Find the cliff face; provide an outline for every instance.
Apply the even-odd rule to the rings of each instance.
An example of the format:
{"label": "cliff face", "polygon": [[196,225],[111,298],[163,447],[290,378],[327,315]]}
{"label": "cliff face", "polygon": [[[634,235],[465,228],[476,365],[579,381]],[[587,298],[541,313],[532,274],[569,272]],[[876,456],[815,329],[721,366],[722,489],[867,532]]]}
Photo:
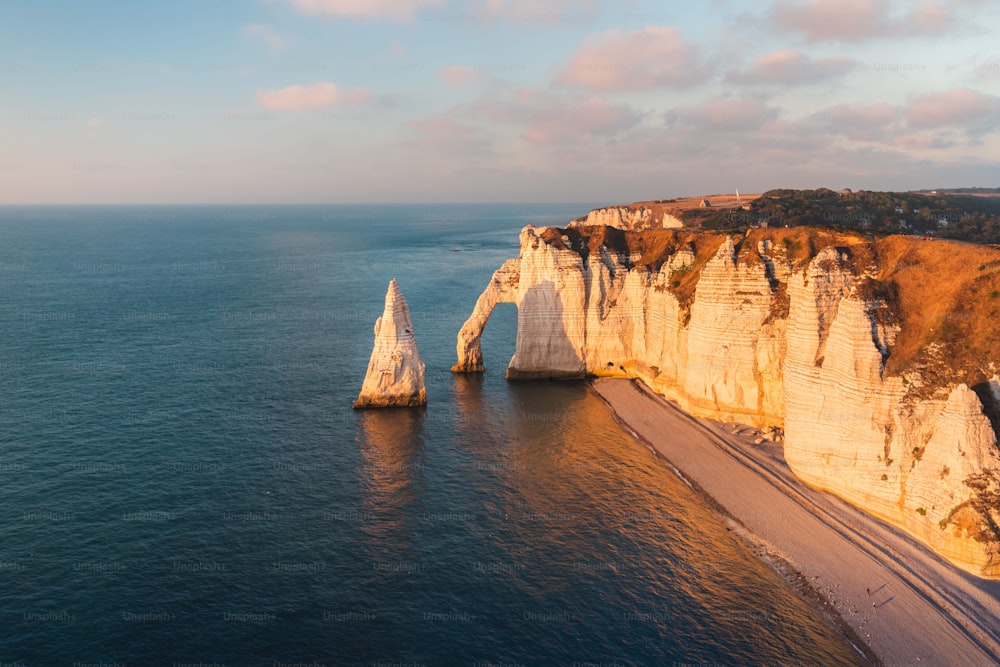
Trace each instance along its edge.
{"label": "cliff face", "polygon": [[457,371],[482,371],[479,336],[496,301],[512,301],[519,308],[516,352],[507,370],[508,378],[608,376],[637,377],[694,415],[745,423],[784,434],[785,457],[792,470],[807,483],[828,490],[910,532],[964,568],[981,576],[1000,577],[1000,509],[997,476],[1000,460],[994,424],[1000,424],[1000,381],[995,374],[992,323],[1000,320],[1000,252],[983,247],[895,238],[871,241],[859,236],[807,229],[758,230],[737,238],[683,230],[624,232],[603,227],[527,228],[521,232],[521,254],[498,271],[459,337]]}
{"label": "cliff face", "polygon": [[680,218],[664,210],[662,206],[631,205],[601,208],[590,211],[585,219],[573,222],[570,226],[608,226],[625,230],[640,230],[654,228],[681,228],[683,224]]}

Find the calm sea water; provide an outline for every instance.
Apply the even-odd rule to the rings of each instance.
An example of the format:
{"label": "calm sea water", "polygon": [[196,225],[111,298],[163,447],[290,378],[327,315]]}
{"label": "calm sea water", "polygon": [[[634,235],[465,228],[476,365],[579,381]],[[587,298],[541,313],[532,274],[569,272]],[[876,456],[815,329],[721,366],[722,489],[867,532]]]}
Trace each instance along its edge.
{"label": "calm sea water", "polygon": [[[842,664],[857,660],[852,652],[774,572],[754,558],[711,511],[657,459],[616,425],[609,410],[580,383],[506,383],[502,372],[514,349],[515,306],[498,307],[484,337],[486,376],[452,376],[455,335],[494,269],[517,252],[517,232],[524,224],[563,224],[586,206],[0,208],[0,662],[28,665],[116,664],[539,665],[715,663],[722,664]],[[418,344],[427,367],[428,408],[358,413],[349,408],[361,385],[388,280],[396,276],[411,307]]]}

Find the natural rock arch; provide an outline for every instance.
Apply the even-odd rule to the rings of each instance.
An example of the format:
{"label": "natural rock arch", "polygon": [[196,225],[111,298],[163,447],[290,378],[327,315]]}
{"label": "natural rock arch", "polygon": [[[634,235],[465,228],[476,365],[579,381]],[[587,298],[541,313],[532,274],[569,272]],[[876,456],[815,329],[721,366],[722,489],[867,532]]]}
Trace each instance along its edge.
{"label": "natural rock arch", "polygon": [[510,380],[524,380],[548,378],[582,378],[586,376],[585,351],[585,327],[581,315],[585,309],[585,294],[584,267],[580,255],[555,248],[544,241],[537,230],[528,225],[521,233],[521,252],[518,259],[508,260],[493,276],[489,284],[478,300],[472,314],[459,332],[457,346],[457,364],[451,369],[457,373],[484,372],[481,344],[482,332],[497,303],[514,303],[518,309],[517,339],[514,354],[507,368],[506,377]]}
{"label": "natural rock arch", "polygon": [[490,283],[477,300],[474,310],[459,332],[457,340],[457,363],[450,369],[455,373],[480,373],[485,371],[481,346],[482,334],[489,319],[498,303],[511,303],[518,304],[518,290],[520,279],[520,259],[509,259],[493,275]]}

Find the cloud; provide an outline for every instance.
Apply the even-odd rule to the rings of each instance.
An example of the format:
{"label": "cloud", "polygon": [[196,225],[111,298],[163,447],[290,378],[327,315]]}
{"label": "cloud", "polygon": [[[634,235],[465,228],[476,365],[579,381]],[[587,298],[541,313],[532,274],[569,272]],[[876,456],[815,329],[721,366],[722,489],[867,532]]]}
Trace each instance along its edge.
{"label": "cloud", "polygon": [[950,32],[959,26],[959,21],[949,9],[935,2],[924,1],[904,15],[894,15],[889,0],[807,0],[803,2],[788,0],[774,0],[768,13],[768,21],[779,29],[799,33],[809,42],[833,41],[838,42],[854,42],[872,39],[939,34]]}
{"label": "cloud", "polygon": [[464,154],[491,155],[493,151],[491,142],[486,132],[478,127],[448,116],[437,116],[431,118],[412,120],[407,123],[408,128],[416,135],[415,143],[422,147],[454,154]]}
{"label": "cloud", "polygon": [[648,27],[629,31],[609,30],[589,36],[555,78],[558,85],[585,88],[595,92],[634,92],[664,88],[681,88],[693,86],[705,78],[708,69],[700,62],[698,49],[684,41],[678,31],[671,27]]}
{"label": "cloud", "polygon": [[294,85],[275,90],[258,90],[256,97],[257,103],[264,108],[275,110],[296,111],[310,110],[334,106],[358,106],[371,101],[372,95],[370,91],[363,89],[342,89],[330,82],[318,82],[308,86]]}
{"label": "cloud", "polygon": [[956,146],[956,142],[937,135],[932,133],[909,133],[895,136],[891,143],[894,146],[904,150],[915,150],[919,151],[930,150],[938,150],[950,148]]}
{"label": "cloud", "polygon": [[547,24],[567,23],[592,20],[597,14],[597,2],[593,0],[483,0],[482,4],[475,5],[471,12],[476,19],[501,20]]}
{"label": "cloud", "polygon": [[874,141],[883,138],[890,129],[901,121],[902,113],[900,108],[887,103],[876,103],[862,106],[838,105],[827,108],[814,114],[811,119],[817,123],[828,134],[840,134],[859,141]]}
{"label": "cloud", "polygon": [[979,79],[991,79],[1000,77],[1000,58],[991,58],[979,63],[974,66],[973,71]]}
{"label": "cloud", "polygon": [[906,111],[907,120],[912,127],[924,129],[950,126],[961,128],[974,135],[987,133],[1000,127],[1000,97],[985,94],[966,88],[956,88],[945,92],[928,94],[912,100]]}
{"label": "cloud", "polygon": [[716,98],[697,105],[680,107],[666,114],[667,124],[673,126],[685,126],[718,132],[745,132],[759,129],[765,124],[778,118],[780,112],[777,108],[768,106],[764,101],[757,99],[740,99]]}
{"label": "cloud", "polygon": [[945,6],[932,2],[923,2],[898,23],[897,29],[904,34],[911,34],[916,35],[942,33],[950,31],[958,27],[958,20]]}
{"label": "cloud", "polygon": [[418,11],[426,7],[433,7],[443,4],[448,0],[284,0],[301,12],[313,15],[323,15],[332,17],[365,19],[388,18],[399,20],[411,19]]}
{"label": "cloud", "polygon": [[452,65],[444,68],[438,72],[438,76],[443,83],[450,87],[463,87],[477,84],[483,80],[483,71],[472,67]]}
{"label": "cloud", "polygon": [[588,142],[595,136],[612,135],[633,125],[638,121],[638,114],[626,105],[614,103],[601,98],[593,97],[568,105],[555,104],[534,114],[524,136],[529,142],[539,144],[549,144],[566,140]]}
{"label": "cloud", "polygon": [[93,117],[87,119],[85,123],[88,128],[95,128],[100,127],[103,123],[103,119],[98,117]]}
{"label": "cloud", "polygon": [[264,24],[253,24],[242,27],[242,32],[244,35],[262,41],[270,50],[282,50],[288,43],[272,26]]}
{"label": "cloud", "polygon": [[494,94],[485,97],[472,105],[460,108],[459,112],[495,123],[514,126],[521,129],[521,138],[532,144],[589,144],[600,138],[608,138],[636,125],[643,116],[627,104],[616,103],[599,97],[582,97],[574,95],[562,95],[535,89],[526,89],[498,95]]}
{"label": "cloud", "polygon": [[729,71],[724,78],[730,83],[749,85],[801,85],[815,83],[843,76],[858,68],[857,62],[848,58],[828,58],[816,60],[800,52],[788,50],[780,50],[757,58],[749,69]]}

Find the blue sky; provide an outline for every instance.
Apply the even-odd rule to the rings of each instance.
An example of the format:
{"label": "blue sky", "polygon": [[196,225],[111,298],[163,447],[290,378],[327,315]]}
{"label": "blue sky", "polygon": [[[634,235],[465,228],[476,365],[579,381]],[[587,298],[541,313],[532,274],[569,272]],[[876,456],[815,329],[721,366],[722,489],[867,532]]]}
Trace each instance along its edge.
{"label": "blue sky", "polygon": [[0,3],[0,203],[243,203],[547,201],[620,201],[785,187],[902,189],[1000,184],[1000,6],[988,0],[793,0],[672,2],[581,0],[227,0],[161,3],[37,1]]}

